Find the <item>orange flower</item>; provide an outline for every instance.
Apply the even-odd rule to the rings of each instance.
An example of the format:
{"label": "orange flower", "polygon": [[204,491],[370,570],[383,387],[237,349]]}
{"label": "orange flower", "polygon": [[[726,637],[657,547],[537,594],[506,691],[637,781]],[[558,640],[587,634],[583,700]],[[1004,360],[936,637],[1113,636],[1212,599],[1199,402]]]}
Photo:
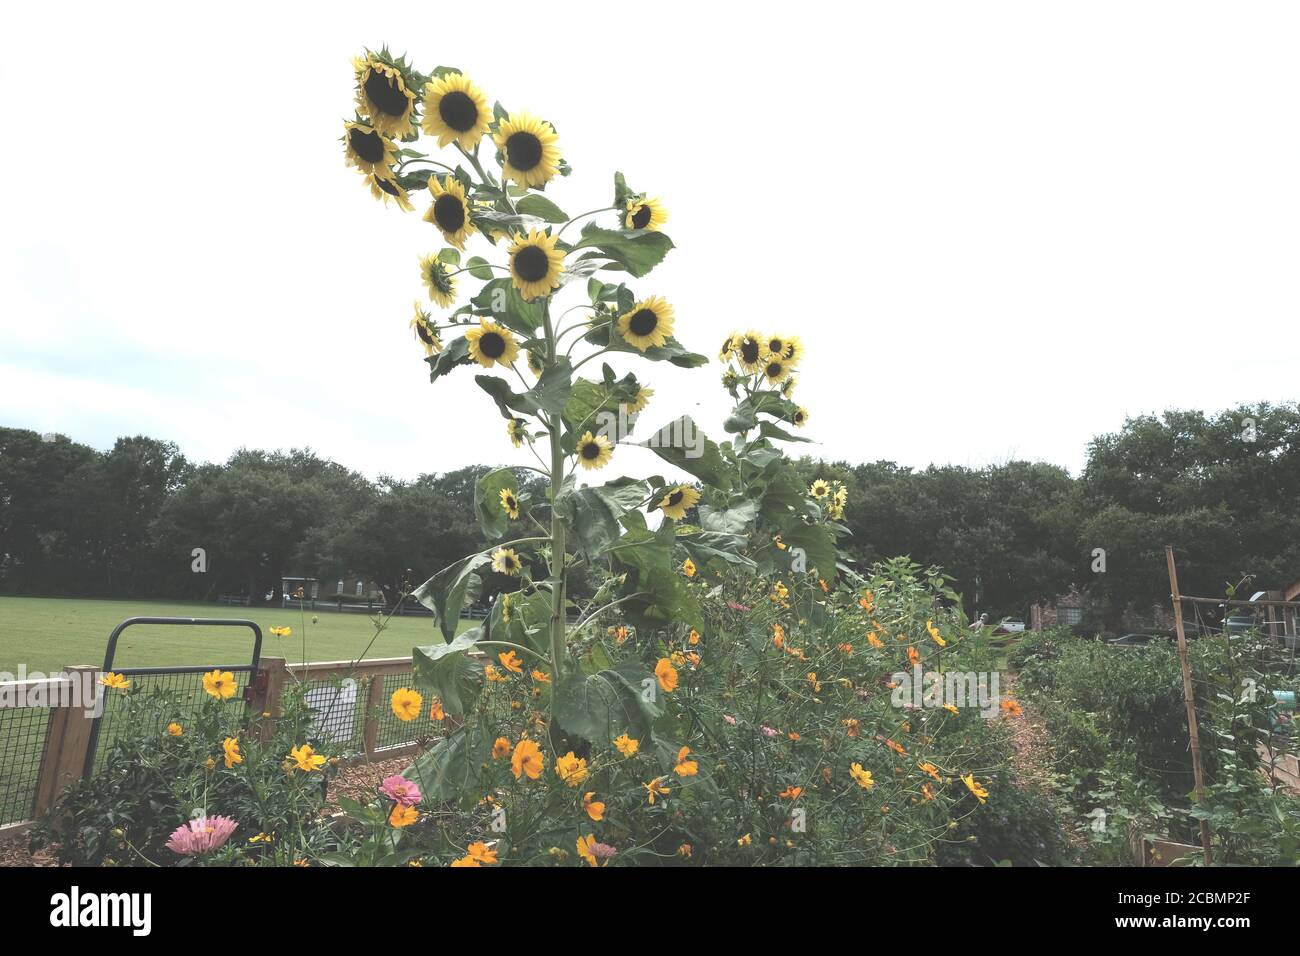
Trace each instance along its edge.
{"label": "orange flower", "polygon": [[852,643],[846,643],[839,644],[838,649],[847,656],[852,656],[854,649]]}
{"label": "orange flower", "polygon": [[928,801],[933,799],[934,795],[932,787],[929,783],[924,783],[921,788],[923,797],[923,801]]}
{"label": "orange flower", "polygon": [[625,733],[621,735],[613,741],[614,745],[624,757],[631,757],[636,754],[639,748],[639,741],[631,738]]}
{"label": "orange flower", "polygon": [[819,693],[822,688],[822,684],[817,678],[816,672],[810,672],[806,675],[806,679],[812,686],[814,693]]}
{"label": "orange flower", "polygon": [[907,655],[912,665],[915,666],[920,663],[920,656],[914,647],[909,646],[907,650]]}
{"label": "orange flower", "polygon": [[873,648],[880,649],[884,647],[883,643],[874,633],[866,636],[869,643]]}
{"label": "orange flower", "polygon": [[519,779],[525,774],[532,780],[538,779],[545,765],[545,760],[537,743],[531,740],[524,738],[517,743],[513,752],[511,765],[514,776]]}
{"label": "orange flower", "polygon": [[685,656],[688,661],[695,667],[698,668],[702,659],[699,654],[694,652],[688,652]]}
{"label": "orange flower", "polygon": [[511,754],[511,746],[507,738],[503,737],[498,737],[495,741],[492,750],[492,755],[494,759],[501,759]]}
{"label": "orange flower", "polygon": [[395,828],[403,828],[411,825],[418,821],[419,814],[415,807],[404,805],[399,803],[394,806],[389,817],[389,823]]}
{"label": "orange flower", "polygon": [[841,722],[846,726],[848,736],[852,738],[858,737],[860,733],[860,722],[854,718],[850,718]]}
{"label": "orange flower", "polygon": [[517,674],[522,674],[522,662],[517,656],[513,650],[498,653],[498,659],[505,668],[512,673]]}
{"label": "orange flower", "polygon": [[692,646],[698,645],[701,639],[699,633],[693,628],[689,633],[688,640],[688,644]]}
{"label": "orange flower", "polygon": [[657,777],[642,786],[648,791],[648,803],[652,805],[655,803],[656,795],[668,796],[672,791],[664,786],[664,777]]}
{"label": "orange flower", "polygon": [[887,747],[896,753],[905,756],[907,755],[907,751],[899,744],[890,739],[878,737]]}
{"label": "orange flower", "polygon": [[686,759],[690,752],[689,747],[684,746],[678,751],[676,765],[674,769],[677,774],[682,777],[693,776],[698,773],[698,763],[695,761],[690,761]]}
{"label": "orange flower", "polygon": [[661,658],[656,665],[655,673],[659,686],[667,693],[671,693],[678,685],[678,675],[669,658]]}
{"label": "orange flower", "polygon": [[924,762],[919,765],[919,769],[928,774],[937,782],[942,782],[942,780],[937,767],[933,764],[929,762]]}
{"label": "orange flower", "polygon": [[479,841],[470,844],[467,848],[467,856],[481,864],[494,864],[498,862],[497,853],[495,849],[490,849],[483,841]]}
{"label": "orange flower", "polygon": [[950,703],[947,703],[943,705],[945,709],[955,715],[959,715],[959,709],[954,705]]}
{"label": "orange flower", "polygon": [[850,775],[859,786],[865,790],[869,790],[873,788],[875,784],[870,771],[866,771],[859,763],[853,762],[850,768]]}
{"label": "orange flower", "polygon": [[788,787],[777,795],[783,799],[796,800],[802,793],[802,787],[793,785]]}
{"label": "orange flower", "polygon": [[597,842],[593,834],[589,834],[585,837],[579,836],[576,842],[576,848],[579,856],[591,866],[596,868],[600,862],[591,850]]}
{"label": "orange flower", "polygon": [[531,673],[532,678],[539,683],[550,683],[551,679],[550,675],[538,669],[534,669]]}
{"label": "orange flower", "polygon": [[825,579],[819,579],[819,584],[824,593],[829,593],[829,587]]}
{"label": "orange flower", "polygon": [[684,858],[690,858],[693,853],[693,847],[687,843],[682,843],[677,850],[677,855],[681,856]]}
{"label": "orange flower", "polygon": [[430,719],[434,721],[440,721],[445,719],[445,712],[439,698],[435,697],[431,701]]}
{"label": "orange flower", "polygon": [[798,732],[790,731],[787,735],[790,740],[794,742],[797,742],[801,740],[801,736]]}
{"label": "orange flower", "polygon": [[555,773],[570,787],[576,787],[585,780],[588,774],[586,759],[576,757],[572,750],[563,756],[557,758],[555,766]]}
{"label": "orange flower", "polygon": [[1019,716],[1023,714],[1023,707],[1017,701],[1012,698],[1003,698],[1000,703],[1001,709],[1010,716]]}
{"label": "orange flower", "polygon": [[684,562],[681,567],[683,573],[686,577],[691,578],[695,576],[697,569],[693,561],[688,557]]}
{"label": "orange flower", "polygon": [[584,809],[592,820],[597,822],[602,821],[606,804],[603,802],[593,800],[595,791],[584,793],[583,802]]}
{"label": "orange flower", "polygon": [[774,622],[772,626],[773,632],[773,645],[779,649],[783,648],[785,633],[782,625],[778,622]]}

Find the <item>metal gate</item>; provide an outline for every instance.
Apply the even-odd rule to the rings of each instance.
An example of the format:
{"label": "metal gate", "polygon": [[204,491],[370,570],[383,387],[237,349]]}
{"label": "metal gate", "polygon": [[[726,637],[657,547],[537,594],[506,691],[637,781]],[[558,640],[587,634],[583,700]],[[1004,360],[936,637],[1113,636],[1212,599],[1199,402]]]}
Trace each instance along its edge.
{"label": "metal gate", "polygon": [[[143,680],[151,685],[183,690],[186,684],[195,685],[193,677],[215,670],[248,675],[243,690],[245,704],[249,701],[258,673],[263,634],[258,624],[245,619],[144,617],[133,617],[122,622],[111,633],[104,658],[103,673],[114,672],[136,681]],[[138,625],[154,625],[247,628],[253,632],[252,662],[241,664],[227,664],[123,668],[115,670],[113,666],[119,638],[126,629]],[[84,775],[88,778],[94,773],[101,738],[110,741],[114,738],[113,721],[118,695],[105,695],[104,712],[95,720],[86,756]],[[196,693],[201,693],[201,684],[193,688]]]}

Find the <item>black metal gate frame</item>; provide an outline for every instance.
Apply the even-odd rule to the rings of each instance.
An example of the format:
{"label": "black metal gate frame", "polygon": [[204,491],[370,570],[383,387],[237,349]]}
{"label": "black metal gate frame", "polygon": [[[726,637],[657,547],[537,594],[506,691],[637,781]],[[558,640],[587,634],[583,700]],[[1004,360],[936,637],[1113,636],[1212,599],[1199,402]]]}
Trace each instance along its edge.
{"label": "black metal gate frame", "polygon": [[[245,703],[258,674],[263,636],[260,626],[249,619],[150,617],[128,618],[115,627],[108,640],[103,667],[103,673],[113,672],[126,676],[185,674],[202,674],[216,670],[250,674],[245,690]],[[114,671],[113,664],[118,640],[126,628],[137,625],[232,626],[251,629],[254,636],[252,659],[250,664],[228,664],[124,668]],[[103,713],[93,722],[83,775],[88,778],[92,775]]]}

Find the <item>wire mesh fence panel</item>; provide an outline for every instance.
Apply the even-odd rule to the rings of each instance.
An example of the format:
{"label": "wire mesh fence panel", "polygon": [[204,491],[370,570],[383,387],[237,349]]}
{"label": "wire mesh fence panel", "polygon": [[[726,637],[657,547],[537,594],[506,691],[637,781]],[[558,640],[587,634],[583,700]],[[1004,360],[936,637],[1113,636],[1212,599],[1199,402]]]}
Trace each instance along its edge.
{"label": "wire mesh fence panel", "polygon": [[0,826],[32,819],[34,810],[35,797],[43,750],[51,712],[48,708],[31,708],[0,709]]}
{"label": "wire mesh fence panel", "polygon": [[392,693],[402,686],[410,686],[413,678],[408,674],[391,674],[375,677],[384,684],[379,694],[375,717],[378,727],[375,747],[381,749],[415,743],[418,739],[430,737],[437,727],[429,721],[427,698],[424,712],[414,720],[408,722],[398,718],[389,703]]}
{"label": "wire mesh fence panel", "polygon": [[[131,684],[131,692],[136,694],[167,692],[176,694],[178,715],[197,707],[205,698],[202,673],[176,673],[134,674],[129,671],[122,671]],[[127,703],[125,694],[109,690],[104,695],[104,706],[95,743],[92,773],[98,772],[104,765],[111,747],[130,727],[126,715]],[[169,718],[160,716],[157,728],[149,728],[161,733]],[[241,691],[248,675],[239,673]]]}

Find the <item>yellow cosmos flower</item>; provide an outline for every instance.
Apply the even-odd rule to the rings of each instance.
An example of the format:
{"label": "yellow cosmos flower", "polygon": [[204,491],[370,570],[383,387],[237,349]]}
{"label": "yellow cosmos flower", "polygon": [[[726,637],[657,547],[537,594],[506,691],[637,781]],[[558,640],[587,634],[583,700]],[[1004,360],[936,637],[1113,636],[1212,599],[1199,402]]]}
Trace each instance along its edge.
{"label": "yellow cosmos flower", "polygon": [[237,690],[237,685],[231,672],[227,671],[214,670],[203,675],[203,686],[206,693],[218,699],[228,699],[234,696]]}
{"label": "yellow cosmos flower", "polygon": [[510,114],[500,123],[494,137],[495,143],[502,152],[503,176],[522,186],[531,188],[543,185],[559,172],[561,157],[557,135],[551,124],[526,113]]}
{"label": "yellow cosmos flower", "polygon": [[659,506],[664,513],[666,517],[676,520],[683,520],[688,510],[694,507],[700,499],[700,492],[691,486],[685,485],[679,485],[670,489],[660,501]]}
{"label": "yellow cosmos flower", "polygon": [[434,200],[423,220],[436,226],[448,243],[463,251],[467,238],[478,230],[470,217],[471,212],[463,184],[453,174],[441,177],[431,176],[428,181],[428,189]]}
{"label": "yellow cosmos flower", "polygon": [[862,764],[854,762],[850,768],[850,774],[853,780],[864,790],[872,790],[875,784],[871,772],[863,769]]}
{"label": "yellow cosmos flower", "polygon": [[498,737],[493,744],[492,753],[493,759],[501,759],[511,754],[511,747],[509,741],[504,737]]}
{"label": "yellow cosmos flower", "polygon": [[522,674],[522,662],[512,649],[498,654],[498,659],[505,668],[512,673],[518,674]]}
{"label": "yellow cosmos flower", "polygon": [[512,490],[507,488],[500,490],[499,498],[500,504],[510,520],[518,520],[520,513],[519,502]]}
{"label": "yellow cosmos flower", "polygon": [[372,127],[387,136],[399,139],[411,131],[411,122],[416,96],[407,86],[400,70],[372,55],[364,59],[354,59],[353,64],[357,85],[357,111],[370,120]]}
{"label": "yellow cosmos flower", "polygon": [[556,247],[558,237],[549,235],[539,230],[532,230],[526,235],[518,233],[511,236],[512,243],[509,249],[509,269],[513,284],[525,301],[548,295],[560,285],[564,264],[564,252]]}
{"label": "yellow cosmos flower", "polygon": [[583,802],[584,809],[592,820],[598,822],[603,820],[606,803],[594,800],[595,791],[584,793]]}
{"label": "yellow cosmos flower", "polygon": [[126,691],[130,686],[130,682],[123,675],[112,672],[106,672],[100,679],[100,684],[106,687]]}
{"label": "yellow cosmos flower", "polygon": [[512,757],[512,771],[517,780],[526,774],[531,780],[537,780],[544,769],[545,759],[537,743],[529,739],[523,738],[516,744]]}
{"label": "yellow cosmos flower", "polygon": [[657,232],[668,219],[669,214],[661,199],[657,198],[643,198],[636,200],[632,200],[627,204],[624,219],[626,229],[643,229]]}
{"label": "yellow cosmos flower", "polygon": [[315,753],[313,748],[308,744],[304,744],[290,750],[290,756],[297,768],[309,772],[318,770],[327,762],[325,757]]}
{"label": "yellow cosmos flower", "polygon": [[182,726],[176,722],[170,722],[167,727],[167,732],[169,736],[176,737],[182,736],[183,732]]}
{"label": "yellow cosmos flower", "polygon": [[576,787],[584,781],[588,774],[586,759],[576,757],[572,750],[563,756],[556,759],[555,773],[570,787]]}
{"label": "yellow cosmos flower", "polygon": [[652,805],[654,804],[658,796],[667,796],[671,794],[671,789],[664,786],[665,777],[657,777],[647,783],[643,784],[648,793],[648,803]]}
{"label": "yellow cosmos flower", "polygon": [[489,128],[492,117],[491,109],[484,94],[464,73],[448,73],[427,83],[424,91],[422,128],[425,134],[436,138],[441,149],[454,141],[467,150],[472,150]]}
{"label": "yellow cosmos flower", "polygon": [[292,636],[292,628],[285,626],[277,626],[269,628],[269,633],[275,636],[282,637]]}
{"label": "yellow cosmos flower", "polygon": [[630,758],[638,752],[639,746],[639,740],[630,738],[627,734],[622,734],[613,741],[615,746],[624,757]]}
{"label": "yellow cosmos flower", "polygon": [[243,762],[237,738],[228,737],[223,740],[224,763],[227,769],[233,768],[234,766]]}
{"label": "yellow cosmos flower", "polygon": [[575,450],[578,462],[583,468],[588,470],[599,469],[608,463],[612,457],[613,447],[609,439],[604,435],[594,435],[588,430],[580,438]]}
{"label": "yellow cosmos flower", "polygon": [[688,578],[693,578],[697,572],[697,569],[693,561],[689,557],[682,563],[682,573]]}
{"label": "yellow cosmos flower", "polygon": [[498,855],[495,848],[489,848],[485,842],[477,841],[467,846],[466,855],[470,858],[475,860],[481,865],[489,865],[498,863]]}
{"label": "yellow cosmos flower", "polygon": [[698,762],[686,759],[690,752],[689,747],[683,746],[678,752],[674,772],[681,777],[693,776],[698,773]]}
{"label": "yellow cosmos flower", "polygon": [[397,157],[397,148],[391,139],[380,133],[368,124],[360,122],[345,122],[343,141],[345,145],[345,164],[356,168],[363,174],[378,174],[391,178],[392,174],[391,168]]}
{"label": "yellow cosmos flower", "polygon": [[414,690],[404,687],[398,689],[391,695],[390,704],[393,713],[400,720],[409,722],[419,716],[422,711],[423,699],[421,694]]}
{"label": "yellow cosmos flower", "polygon": [[937,766],[929,762],[923,762],[918,765],[919,769],[928,774],[937,782],[942,782]]}
{"label": "yellow cosmos flower", "polygon": [[419,817],[419,811],[413,806],[409,806],[398,803],[394,806],[389,817],[389,822],[392,827],[400,829],[411,825],[417,822]]}
{"label": "yellow cosmos flower", "polygon": [[509,548],[499,548],[493,553],[491,566],[493,570],[508,576],[515,576],[520,573],[522,565],[517,552]]}
{"label": "yellow cosmos flower", "polygon": [[955,715],[959,715],[960,711],[956,706],[950,703],[948,703],[943,705],[944,709]]}
{"label": "yellow cosmos flower", "polygon": [[976,797],[980,804],[986,803],[989,792],[973,778],[973,773],[962,777],[961,779],[971,793]]}
{"label": "yellow cosmos flower", "polygon": [[929,635],[939,647],[945,647],[946,643],[935,626],[932,620],[927,620],[926,627]]}
{"label": "yellow cosmos flower", "polygon": [[752,834],[748,833],[737,839],[737,845],[741,847],[752,845]]}
{"label": "yellow cosmos flower", "polygon": [[675,320],[675,314],[671,305],[660,296],[652,296],[635,304],[631,310],[619,317],[617,324],[618,331],[627,342],[642,353],[652,346],[662,347],[673,331]]}
{"label": "yellow cosmos flower", "polygon": [[585,837],[579,836],[576,842],[576,847],[578,855],[591,866],[595,867],[599,866],[599,862],[592,849],[597,842],[593,834],[589,834]]}
{"label": "yellow cosmos flower", "polygon": [[429,292],[430,299],[443,308],[450,308],[456,302],[457,288],[457,281],[451,274],[446,262],[441,259],[436,252],[420,258],[421,276]]}
{"label": "yellow cosmos flower", "polygon": [[866,635],[869,643],[873,648],[880,649],[884,647],[883,643],[874,633]]}
{"label": "yellow cosmos flower", "polygon": [[670,658],[659,658],[654,671],[658,684],[664,692],[671,693],[678,685],[678,673],[671,663]]}

